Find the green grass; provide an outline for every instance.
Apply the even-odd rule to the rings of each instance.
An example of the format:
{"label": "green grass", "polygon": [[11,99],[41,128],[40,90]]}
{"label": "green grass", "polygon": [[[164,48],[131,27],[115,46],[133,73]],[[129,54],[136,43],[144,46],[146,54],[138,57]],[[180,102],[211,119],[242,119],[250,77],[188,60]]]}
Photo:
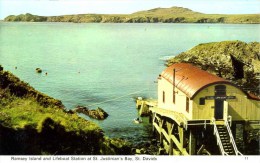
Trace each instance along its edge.
{"label": "green grass", "polygon": [[70,114],[65,112],[61,109],[56,107],[45,107],[41,106],[38,102],[31,98],[27,98],[7,97],[9,98],[2,99],[0,103],[0,120],[3,125],[16,129],[23,128],[26,126],[31,126],[37,129],[38,132],[41,132],[42,128],[42,125],[47,118],[51,119],[56,123],[64,127],[67,132],[73,131],[78,134],[82,132],[88,133],[96,130],[100,132],[100,128],[95,124],[80,117],[76,114]]}

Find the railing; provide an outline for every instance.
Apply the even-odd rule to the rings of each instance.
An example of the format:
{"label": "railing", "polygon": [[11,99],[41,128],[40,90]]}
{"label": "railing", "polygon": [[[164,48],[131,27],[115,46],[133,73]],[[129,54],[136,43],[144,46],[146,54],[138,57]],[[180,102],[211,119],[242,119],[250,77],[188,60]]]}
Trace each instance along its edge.
{"label": "railing", "polygon": [[228,120],[225,120],[225,125],[227,129],[230,139],[230,141],[233,147],[234,151],[236,155],[242,155],[242,153],[238,151],[235,141],[233,137],[233,134],[232,133],[228,122],[232,123],[231,122],[231,116],[228,116]]}
{"label": "railing", "polygon": [[[211,123],[213,122],[209,121],[209,119],[198,119],[200,120],[196,120],[198,121],[204,121],[200,123],[193,123],[191,124],[186,121],[187,125],[188,126],[192,126],[203,125],[206,130],[206,126],[209,125],[213,124]],[[191,120],[193,121],[191,122],[195,122],[197,121],[195,120]]]}
{"label": "railing", "polygon": [[224,155],[228,155],[225,151],[223,145],[221,141],[220,136],[218,132],[217,126],[216,125],[214,117],[213,119],[212,122],[213,120],[214,130],[214,134],[216,137],[217,141],[217,145],[219,146],[221,154]]}

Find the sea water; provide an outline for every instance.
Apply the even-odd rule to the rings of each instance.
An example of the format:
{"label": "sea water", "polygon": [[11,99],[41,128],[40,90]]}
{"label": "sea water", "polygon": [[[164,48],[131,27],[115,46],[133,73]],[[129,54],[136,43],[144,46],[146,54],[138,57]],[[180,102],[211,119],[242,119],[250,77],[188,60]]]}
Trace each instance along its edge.
{"label": "sea water", "polygon": [[[103,108],[109,115],[108,119],[101,121],[90,119],[97,123],[105,132],[110,137],[117,137],[126,139],[133,142],[147,141],[151,134],[151,126],[145,118],[143,124],[134,124],[132,120],[138,116],[133,97],[157,98],[157,77],[164,69],[165,59],[174,56],[195,46],[201,43],[213,42],[229,40],[240,40],[246,42],[260,41],[260,34],[259,36],[260,25],[212,24],[98,24],[93,23],[87,24],[61,23],[14,23],[0,22],[0,63],[5,69],[10,71],[29,84],[38,90],[53,97],[61,100],[68,110],[74,108],[78,105],[86,106],[92,109],[99,107]],[[34,71],[38,67],[42,69],[43,73],[39,74]],[[89,118],[81,114],[80,115],[88,120]]]}

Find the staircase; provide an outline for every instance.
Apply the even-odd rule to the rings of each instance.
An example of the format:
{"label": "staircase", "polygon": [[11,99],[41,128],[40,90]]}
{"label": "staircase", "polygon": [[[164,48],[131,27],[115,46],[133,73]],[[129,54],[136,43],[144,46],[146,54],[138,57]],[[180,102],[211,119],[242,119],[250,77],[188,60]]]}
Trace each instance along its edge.
{"label": "staircase", "polygon": [[232,143],[230,141],[230,137],[228,132],[226,126],[222,125],[217,125],[217,128],[221,142],[223,146],[223,149],[227,155],[235,155],[234,149]]}
{"label": "staircase", "polygon": [[242,155],[238,150],[232,134],[231,130],[229,126],[229,120],[221,121],[217,121],[213,120],[214,130],[214,134],[216,138],[217,142],[217,144],[219,147],[220,151],[222,155]]}

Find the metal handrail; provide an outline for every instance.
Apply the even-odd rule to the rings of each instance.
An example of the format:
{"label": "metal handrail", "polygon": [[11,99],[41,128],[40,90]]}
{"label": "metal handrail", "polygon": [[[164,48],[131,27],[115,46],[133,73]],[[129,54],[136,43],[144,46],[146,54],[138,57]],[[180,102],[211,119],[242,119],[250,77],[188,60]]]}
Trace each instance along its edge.
{"label": "metal handrail", "polygon": [[[230,120],[225,120],[225,125],[227,129],[230,139],[230,141],[232,145],[236,155],[244,155],[239,151],[238,151],[235,141],[233,137],[233,135],[229,126],[229,125],[228,121]],[[231,116],[228,117],[231,118]],[[230,122],[231,124],[231,121]]]}
{"label": "metal handrail", "polygon": [[223,145],[221,141],[217,127],[215,121],[214,117],[213,119],[214,131],[214,135],[215,135],[217,140],[217,144],[219,147],[222,154],[223,155],[228,155],[225,151]]}

